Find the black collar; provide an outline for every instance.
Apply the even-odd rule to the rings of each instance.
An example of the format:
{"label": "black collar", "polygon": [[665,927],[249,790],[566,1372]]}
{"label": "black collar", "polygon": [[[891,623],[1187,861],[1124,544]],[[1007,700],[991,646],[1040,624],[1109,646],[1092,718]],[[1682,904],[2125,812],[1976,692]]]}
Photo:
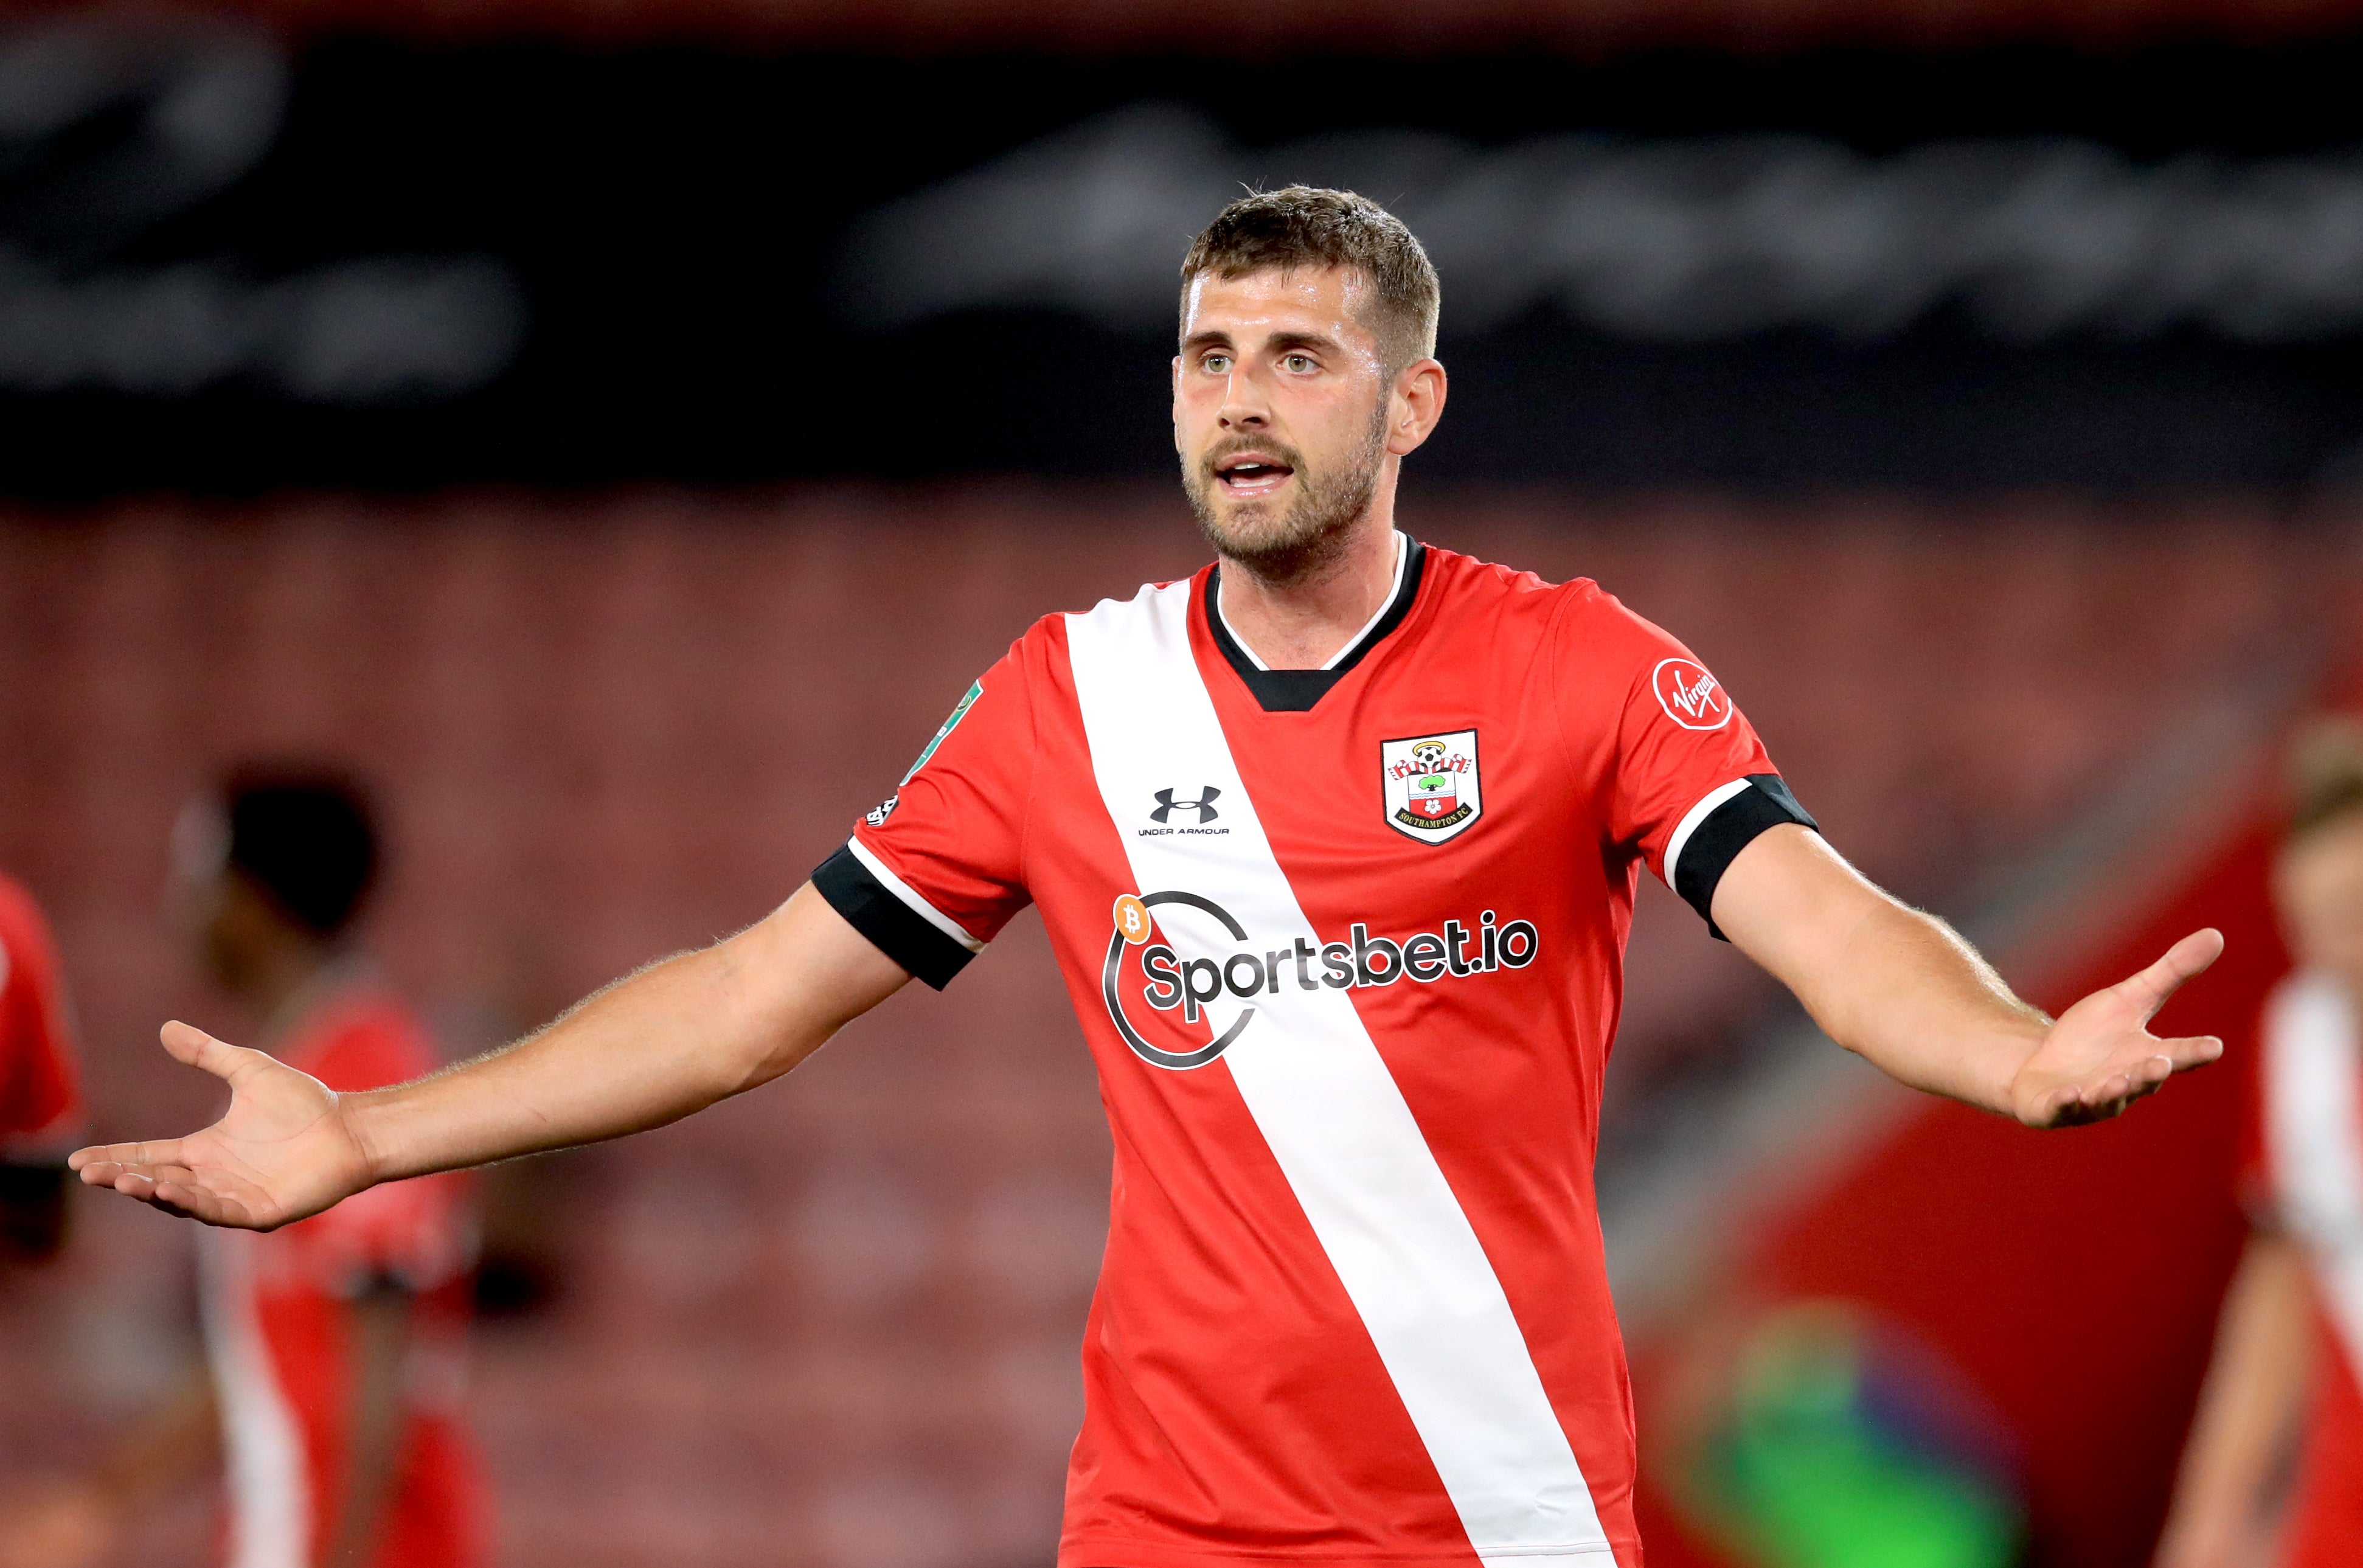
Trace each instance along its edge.
{"label": "black collar", "polygon": [[1354,644],[1328,668],[1315,670],[1270,670],[1259,667],[1230,633],[1218,609],[1220,565],[1209,572],[1204,596],[1204,612],[1209,632],[1218,649],[1266,712],[1309,712],[1335,684],[1403,621],[1416,599],[1425,563],[1426,547],[1418,540],[1407,540],[1401,584],[1381,615]]}

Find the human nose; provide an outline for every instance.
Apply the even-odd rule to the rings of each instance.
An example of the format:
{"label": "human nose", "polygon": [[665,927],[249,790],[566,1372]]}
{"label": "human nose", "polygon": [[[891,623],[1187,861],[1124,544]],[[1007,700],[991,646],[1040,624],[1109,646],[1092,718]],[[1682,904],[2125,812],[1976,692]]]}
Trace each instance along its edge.
{"label": "human nose", "polygon": [[1270,423],[1269,401],[1259,380],[1245,364],[1236,364],[1226,378],[1225,399],[1218,417],[1221,427],[1226,430],[1261,429]]}

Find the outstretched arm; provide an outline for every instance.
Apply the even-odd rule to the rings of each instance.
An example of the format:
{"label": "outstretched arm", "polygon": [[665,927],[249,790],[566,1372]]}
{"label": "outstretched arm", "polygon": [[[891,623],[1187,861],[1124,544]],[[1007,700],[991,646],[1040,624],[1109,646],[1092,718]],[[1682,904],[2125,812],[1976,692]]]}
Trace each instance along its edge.
{"label": "outstretched arm", "polygon": [[1909,1085],[1965,1101],[2040,1128],[2069,1125],[2113,1117],[2178,1073],[2204,1065],[2221,1055],[2221,1041],[2210,1037],[2162,1040],[2147,1032],[2147,1021],[2183,982],[2213,963],[2224,942],[2213,929],[2187,935],[2148,969],[2076,1003],[2055,1021],[2019,1000],[1970,946],[1941,920],[1906,906],[1863,878],[1818,836],[1803,827],[1784,824],[1763,832],[1734,859],[1713,895],[1714,921],[1740,949],[1789,986],[1829,1037]]}
{"label": "outstretched arm", "polygon": [[269,1229],[317,1212],[370,1184],[616,1137],[664,1125],[783,1073],[909,979],[807,884],[768,918],[721,943],[658,962],[597,994],[538,1032],[504,1049],[400,1087],[339,1095],[261,1052],[231,1046],[182,1023],[165,1025],[162,1043],[174,1057],[225,1079],[233,1099],[220,1122],[188,1138],[83,1149],[69,1160],[83,1180],[212,1224]]}

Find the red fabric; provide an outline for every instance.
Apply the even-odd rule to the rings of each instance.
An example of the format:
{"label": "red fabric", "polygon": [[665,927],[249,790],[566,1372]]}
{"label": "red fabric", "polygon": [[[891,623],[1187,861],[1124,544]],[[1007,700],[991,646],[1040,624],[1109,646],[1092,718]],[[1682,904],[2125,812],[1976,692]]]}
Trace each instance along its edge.
{"label": "red fabric", "polygon": [[[1634,1418],[1605,1275],[1591,1177],[1602,1076],[1615,1026],[1635,877],[1703,795],[1771,765],[1746,719],[1709,703],[1696,728],[1675,722],[1652,679],[1688,651],[1585,581],[1560,586],[1431,548],[1413,611],[1307,713],[1266,713],[1215,645],[1204,617],[1205,573],[1193,580],[1191,647],[1264,832],[1320,942],[1348,942],[1355,927],[1398,941],[1458,922],[1474,947],[1483,912],[1536,927],[1538,962],[1348,993],[1492,1264],[1622,1564],[1636,1568]],[[1087,1412],[1070,1470],[1062,1568],[1182,1568],[1250,1557],[1317,1558],[1336,1564],[1472,1561],[1467,1536],[1373,1344],[1221,1058],[1191,1072],[1153,1067],[1125,1044],[1100,994],[1115,898],[1136,890],[1119,830],[1099,794],[1068,661],[1065,618],[1042,620],[982,677],[979,698],[859,841],[931,905],[978,939],[990,939],[1029,898],[1039,906],[1097,1066],[1115,1145],[1111,1232],[1083,1347]],[[1449,841],[1422,842],[1386,821],[1381,743],[1476,728],[1482,813]],[[1143,1010],[1185,1051],[1209,1033]]]}
{"label": "red fabric", "polygon": [[2290,1503],[2283,1568],[2348,1568],[2363,1557],[2363,1386],[2353,1361],[2328,1319],[2316,1312],[2316,1373],[2302,1456]]}
{"label": "red fabric", "polygon": [[[388,1281],[413,1294],[399,1473],[374,1568],[472,1568],[489,1561],[488,1491],[459,1406],[473,1241],[468,1178],[452,1173],[375,1187],[316,1216],[267,1235],[227,1233],[221,1242],[248,1249],[247,1268],[217,1272],[227,1289],[250,1292],[242,1301],[209,1303],[216,1311],[250,1312],[267,1351],[267,1396],[282,1400],[299,1424],[313,1557],[317,1562],[338,1517],[347,1469],[352,1370],[349,1343],[356,1296]],[[397,997],[374,985],[353,985],[332,995],[294,1023],[276,1054],[340,1093],[379,1087],[421,1075],[440,1064],[417,1018]],[[233,1491],[233,1511],[246,1505]]]}
{"label": "red fabric", "polygon": [[0,874],[0,1157],[5,1157],[11,1144],[58,1140],[75,1129],[83,1118],[72,1034],[63,998],[55,948],[47,923],[28,892],[15,881]]}

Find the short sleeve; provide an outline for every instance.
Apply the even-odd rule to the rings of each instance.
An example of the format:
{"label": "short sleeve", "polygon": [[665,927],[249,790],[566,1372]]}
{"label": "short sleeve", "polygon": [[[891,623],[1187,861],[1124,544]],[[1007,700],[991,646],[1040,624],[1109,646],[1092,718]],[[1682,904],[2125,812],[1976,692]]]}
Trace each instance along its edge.
{"label": "short sleeve", "polygon": [[1572,584],[1555,628],[1553,660],[1561,725],[1577,764],[1592,772],[1589,782],[1609,840],[1642,855],[1652,871],[1711,924],[1713,894],[1732,860],[1759,834],[1781,823],[1817,826],[1782,781],[1754,729],[1718,679],[1680,641],[1589,584]]}
{"label": "short sleeve", "polygon": [[1039,627],[970,686],[892,795],[862,819],[847,843],[813,873],[815,887],[837,911],[896,963],[932,987],[941,989],[1030,901],[1024,873],[1025,829],[1037,759],[1030,669],[1048,628]]}
{"label": "short sleeve", "polygon": [[72,1030],[59,974],[57,958],[47,925],[28,896],[13,884],[0,884],[0,1162],[71,1134],[82,1120],[82,1106]]}

